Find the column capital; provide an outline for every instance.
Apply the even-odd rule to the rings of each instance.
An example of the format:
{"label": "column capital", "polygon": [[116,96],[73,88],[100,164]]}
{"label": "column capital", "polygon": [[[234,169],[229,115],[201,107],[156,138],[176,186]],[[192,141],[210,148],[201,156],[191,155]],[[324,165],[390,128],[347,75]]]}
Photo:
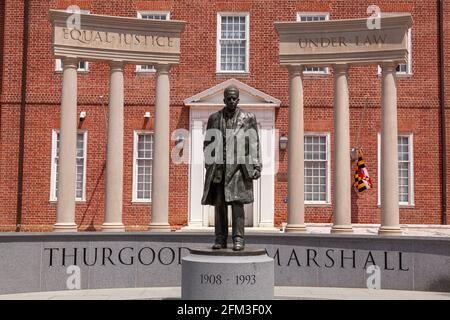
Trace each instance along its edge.
{"label": "column capital", "polygon": [[289,72],[290,76],[294,76],[303,75],[304,66],[299,64],[291,64],[287,66],[287,68]]}
{"label": "column capital", "polygon": [[125,65],[123,61],[118,61],[114,60],[109,62],[111,72],[112,71],[123,71]]}
{"label": "column capital", "polygon": [[62,61],[63,69],[67,69],[72,68],[78,69],[78,65],[79,59],[74,57],[64,57],[60,60]]}
{"label": "column capital", "polygon": [[170,72],[171,65],[169,64],[156,64],[155,67],[157,74],[169,74]]}
{"label": "column capital", "polygon": [[396,72],[396,70],[398,63],[397,63],[393,61],[384,61],[380,63],[380,66],[382,70],[382,74],[383,73],[389,72],[388,73]]}
{"label": "column capital", "polygon": [[333,67],[336,75],[337,74],[346,74],[348,73],[349,65],[347,64],[334,64]]}

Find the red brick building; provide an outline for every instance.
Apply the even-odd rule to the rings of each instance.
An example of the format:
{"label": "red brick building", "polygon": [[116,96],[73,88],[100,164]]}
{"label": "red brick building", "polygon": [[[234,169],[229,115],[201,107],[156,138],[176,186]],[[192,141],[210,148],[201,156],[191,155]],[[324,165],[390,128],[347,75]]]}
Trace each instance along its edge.
{"label": "red brick building", "polygon": [[[51,26],[48,20],[49,9],[64,9],[73,4],[93,14],[178,20],[187,21],[181,44],[181,62],[171,69],[170,130],[185,129],[192,132],[195,109],[190,98],[204,92],[203,98],[215,97],[214,87],[230,79],[235,79],[249,105],[279,101],[279,106],[264,109],[262,115],[279,135],[272,144],[277,150],[279,136],[287,135],[288,99],[288,71],[278,63],[278,39],[274,26],[275,21],[303,21],[368,17],[367,7],[374,3],[364,0],[340,1],[280,1],[242,0],[238,1],[174,0],[148,1],[60,0],[42,1],[0,0],[0,231],[50,231],[55,222],[56,208],[56,185],[57,141],[60,116],[61,80],[60,65],[51,54]],[[400,224],[443,224],[448,206],[450,142],[449,130],[441,127],[450,120],[450,1],[443,1],[443,25],[440,29],[440,1],[403,0],[381,1],[376,3],[383,13],[411,13],[414,22],[410,35],[411,49],[408,63],[397,68],[398,105],[400,209]],[[78,113],[85,112],[85,119],[78,123],[79,132],[76,222],[80,230],[98,230],[103,222],[104,206],[107,108],[108,104],[109,66],[99,62],[82,63],[78,73]],[[151,68],[127,65],[125,69],[125,97],[123,222],[128,230],[146,230],[151,220],[150,183],[152,117],[154,113],[155,75]],[[304,72],[305,112],[305,142],[311,150],[311,159],[305,158],[305,222],[331,223],[333,210],[333,134],[333,69],[311,68]],[[362,146],[369,171],[374,181],[374,188],[361,194],[352,191],[352,223],[380,223],[378,179],[381,86],[378,65],[359,67],[352,67],[349,71],[351,146]],[[169,221],[173,229],[191,225],[199,190],[192,185],[194,169],[188,164],[170,163]],[[259,185],[259,201],[268,200],[251,208],[254,215],[247,225],[256,227],[264,225],[260,215],[271,215],[273,219],[265,224],[280,227],[287,215],[287,150],[279,150],[279,167],[269,188]],[[202,217],[204,228],[211,224],[205,210]],[[323,152],[325,158],[315,162],[314,152]],[[184,143],[183,152],[191,152],[189,138]],[[441,43],[445,46],[441,57]],[[149,111],[150,118],[143,117]],[[226,41],[235,37],[231,44]]]}

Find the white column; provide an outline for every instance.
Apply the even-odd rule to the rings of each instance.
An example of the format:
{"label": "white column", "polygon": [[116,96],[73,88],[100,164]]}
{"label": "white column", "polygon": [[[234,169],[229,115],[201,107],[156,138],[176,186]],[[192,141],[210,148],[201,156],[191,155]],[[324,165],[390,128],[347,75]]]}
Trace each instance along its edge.
{"label": "white column", "polygon": [[334,66],[335,75],[334,96],[334,186],[333,209],[333,225],[330,233],[341,233],[352,232],[351,219],[351,194],[350,145],[349,122],[349,101],[348,78],[348,65],[344,64],[339,64]]}
{"label": "white column", "polygon": [[109,232],[124,232],[125,228],[122,222],[123,175],[123,148],[124,114],[124,89],[123,62],[119,61],[112,61],[110,64],[110,80],[109,103],[109,113],[107,135],[106,170],[106,178],[105,213],[104,222],[102,226],[102,231]]}
{"label": "white column", "polygon": [[396,71],[396,64],[392,62],[381,64],[382,70],[382,102],[381,100],[382,114],[381,145],[381,181],[381,226],[379,230],[380,235],[392,234],[395,235],[401,234],[399,219],[398,170],[398,154],[397,107],[397,92],[395,75]]}
{"label": "white column", "polygon": [[271,121],[261,121],[260,137],[261,153],[263,165],[262,174],[260,180],[256,180],[260,185],[259,195],[255,193],[255,196],[259,196],[259,203],[254,203],[255,208],[259,207],[260,213],[259,225],[254,223],[255,227],[274,229],[274,203],[275,181],[274,173],[275,171],[275,159],[274,150],[276,150],[275,143],[275,135],[274,124],[272,116],[275,110],[271,109],[264,112],[270,113]]}
{"label": "white column", "polygon": [[77,74],[78,60],[74,58],[64,58],[62,62],[63,66],[62,93],[60,121],[60,139],[58,169],[58,185],[56,222],[54,225],[54,232],[77,232],[77,227],[75,220],[76,172],[76,151],[77,129]]}
{"label": "white column", "polygon": [[153,158],[152,177],[152,203],[151,222],[148,230],[158,232],[171,230],[168,220],[169,184],[169,143],[170,137],[169,133],[170,121],[170,88],[169,75],[170,65],[158,65],[156,76],[156,91],[155,108],[154,131]]}
{"label": "white column", "polygon": [[[190,204],[189,213],[189,217],[188,228],[183,229],[187,229],[190,227],[203,227],[203,209],[201,203],[203,188],[204,173],[203,134],[203,121],[199,120],[191,119],[191,124],[190,128],[191,136],[190,161],[191,159],[190,168],[189,191],[190,197],[189,206]],[[191,112],[195,112],[192,109]]]}
{"label": "white column", "polygon": [[288,131],[288,212],[286,232],[306,232],[306,228],[304,222],[304,114],[303,91],[302,79],[303,75],[303,67],[299,65],[297,66],[293,65],[289,67],[290,86],[289,91],[289,108]]}

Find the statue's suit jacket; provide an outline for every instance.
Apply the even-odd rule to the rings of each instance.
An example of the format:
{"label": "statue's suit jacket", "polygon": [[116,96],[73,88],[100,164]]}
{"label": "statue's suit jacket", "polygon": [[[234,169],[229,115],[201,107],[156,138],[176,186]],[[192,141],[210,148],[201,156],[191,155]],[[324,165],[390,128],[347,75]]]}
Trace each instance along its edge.
{"label": "statue's suit jacket", "polygon": [[[208,130],[213,129],[217,133],[224,133],[224,109],[210,115],[207,125],[207,134],[204,142],[205,164],[206,169],[204,191],[202,201],[202,205],[216,205],[214,197],[211,191],[211,185],[216,175],[216,171],[223,162],[223,144],[225,140],[227,157],[226,164],[220,167],[225,171],[223,177],[225,202],[235,202],[243,204],[254,202],[253,189],[253,181],[252,177],[255,169],[261,172],[262,168],[260,152],[260,144],[255,115],[237,108],[232,121],[232,130],[226,134],[224,140],[222,136],[216,140],[214,139],[208,140]],[[216,150],[212,152],[212,161],[206,161],[208,155],[211,155],[211,150]],[[231,141],[235,141],[235,148],[230,148]],[[213,142],[215,143],[214,148],[209,145]],[[228,161],[228,159],[233,159],[233,161]]]}

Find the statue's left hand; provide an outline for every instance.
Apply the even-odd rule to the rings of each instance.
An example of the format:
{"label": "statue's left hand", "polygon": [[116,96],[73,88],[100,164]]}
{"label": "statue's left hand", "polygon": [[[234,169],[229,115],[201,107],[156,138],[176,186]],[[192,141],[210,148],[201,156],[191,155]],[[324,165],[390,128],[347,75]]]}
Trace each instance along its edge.
{"label": "statue's left hand", "polygon": [[261,174],[260,170],[256,169],[255,169],[253,173],[253,179],[255,179],[255,180],[260,178]]}

